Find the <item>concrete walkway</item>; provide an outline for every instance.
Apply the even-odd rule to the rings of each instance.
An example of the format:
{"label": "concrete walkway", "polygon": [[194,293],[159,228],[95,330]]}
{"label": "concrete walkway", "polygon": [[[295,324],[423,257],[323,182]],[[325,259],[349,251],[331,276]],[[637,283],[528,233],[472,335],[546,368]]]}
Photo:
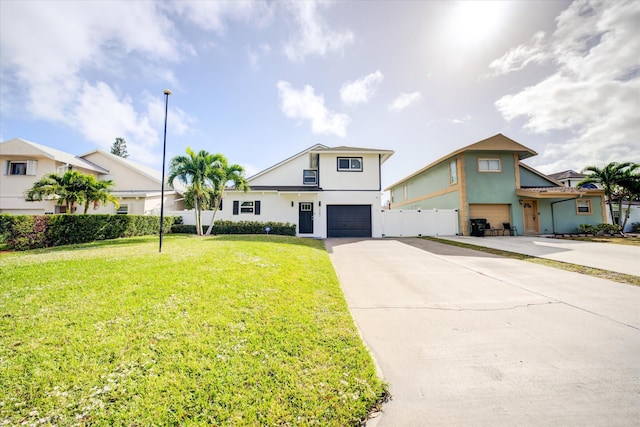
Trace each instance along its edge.
{"label": "concrete walkway", "polygon": [[327,239],[326,244],[342,285],[351,312],[384,377],[391,385],[392,400],[383,406],[383,415],[368,422],[368,426],[444,426],[581,425],[623,426],[640,425],[640,288],[533,264],[418,239]]}
{"label": "concrete walkway", "polygon": [[633,275],[640,276],[640,247],[635,246],[551,238],[526,236],[490,236],[484,237],[462,236],[440,236],[439,238],[502,250],[554,260]]}

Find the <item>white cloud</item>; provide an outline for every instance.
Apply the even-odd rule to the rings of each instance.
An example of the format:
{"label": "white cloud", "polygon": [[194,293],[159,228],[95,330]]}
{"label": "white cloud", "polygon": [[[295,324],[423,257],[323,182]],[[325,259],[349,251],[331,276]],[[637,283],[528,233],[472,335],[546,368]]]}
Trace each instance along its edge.
{"label": "white cloud", "polygon": [[[109,146],[116,136],[127,136],[129,152],[143,162],[147,159],[152,147],[160,143],[157,128],[150,125],[150,111],[144,102],[135,102],[131,96],[118,94],[114,84],[108,85],[102,77],[126,80],[132,73],[144,74],[150,80],[174,82],[173,73],[167,71],[166,64],[181,60],[185,54],[193,54],[192,46],[181,44],[174,39],[175,28],[154,2],[60,2],[3,2],[0,18],[0,48],[3,53],[0,65],[0,78],[12,80],[11,92],[7,91],[8,86],[2,86],[3,108],[19,105],[29,116],[62,124],[74,129],[86,138],[104,148]],[[184,112],[172,112],[179,117],[175,130],[189,126],[192,121]],[[80,75],[97,76],[92,83]],[[122,68],[123,58],[127,58],[127,72]],[[30,22],[29,28],[24,28],[22,22]],[[133,73],[130,67],[142,67]]]}
{"label": "white cloud", "polygon": [[343,84],[340,90],[340,95],[343,102],[348,105],[354,105],[368,102],[369,100],[374,94],[377,88],[384,78],[383,74],[379,70],[355,81]]}
{"label": "white cloud", "polygon": [[214,32],[220,35],[224,34],[227,30],[228,20],[241,21],[256,23],[258,27],[262,27],[266,25],[270,22],[273,15],[273,10],[268,2],[256,0],[250,1],[225,1],[221,0],[213,1],[189,0],[177,0],[166,5],[167,9],[180,15],[190,21],[203,30]]}
{"label": "white cloud", "polygon": [[388,107],[389,112],[399,112],[407,108],[422,99],[422,94],[418,91],[410,93],[401,93]]}
{"label": "white cloud", "polygon": [[473,117],[468,114],[460,118],[449,118],[433,119],[428,122],[427,122],[426,126],[428,126],[435,123],[446,123],[456,125],[464,124],[473,120]]}
{"label": "white cloud", "polygon": [[524,68],[531,63],[543,63],[550,57],[549,53],[545,51],[543,43],[545,36],[544,32],[539,32],[533,35],[530,45],[521,45],[511,49],[504,55],[490,63],[489,67],[494,70],[494,75],[504,75]]}
{"label": "white cloud", "polygon": [[278,81],[277,86],[281,103],[281,108],[286,117],[301,120],[310,120],[312,132],[318,134],[327,134],[342,137],[346,136],[346,129],[350,121],[349,115],[336,113],[329,110],[324,103],[324,98],[320,95],[316,95],[313,87],[306,85],[303,90],[296,90],[287,81]]}
{"label": "white cloud", "polygon": [[557,19],[557,28],[545,41],[541,36],[534,37],[532,44],[515,48],[493,63],[493,68],[502,74],[521,69],[531,62],[526,55],[513,52],[528,52],[537,58],[536,62],[552,62],[555,67],[553,74],[536,84],[500,98],[496,103],[497,110],[508,120],[525,117],[525,128],[535,133],[546,133],[552,131],[568,131],[573,136],[566,141],[549,144],[540,159],[551,167],[560,167],[564,159],[583,166],[611,161],[638,161],[640,126],[637,116],[640,106],[640,56],[640,37],[636,36],[640,20],[640,2],[606,2],[596,3],[581,1],[571,4]]}
{"label": "white cloud", "polygon": [[330,52],[341,51],[346,44],[353,42],[354,36],[352,32],[348,31],[338,32],[331,30],[317,11],[318,4],[324,4],[313,1],[301,1],[296,2],[285,3],[288,10],[293,14],[298,28],[298,32],[292,35],[288,42],[284,45],[284,52],[288,59],[294,62],[302,62],[306,56],[311,54],[323,56]]}

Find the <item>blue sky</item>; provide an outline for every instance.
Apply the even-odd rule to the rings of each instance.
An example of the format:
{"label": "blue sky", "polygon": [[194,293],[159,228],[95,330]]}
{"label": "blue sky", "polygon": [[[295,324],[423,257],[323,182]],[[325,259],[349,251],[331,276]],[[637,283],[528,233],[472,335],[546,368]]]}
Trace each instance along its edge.
{"label": "blue sky", "polygon": [[167,157],[184,153],[186,146],[224,154],[231,162],[244,165],[250,176],[316,143],[390,149],[397,153],[383,167],[383,185],[388,185],[456,149],[500,132],[540,153],[526,163],[546,173],[617,161],[640,161],[640,2],[496,1],[450,2],[428,1],[252,2],[162,1],[1,1],[0,6],[0,141],[19,137],[79,155],[95,148],[108,150],[116,137],[125,137],[131,159],[157,168],[161,167],[165,87],[174,91],[169,100]]}

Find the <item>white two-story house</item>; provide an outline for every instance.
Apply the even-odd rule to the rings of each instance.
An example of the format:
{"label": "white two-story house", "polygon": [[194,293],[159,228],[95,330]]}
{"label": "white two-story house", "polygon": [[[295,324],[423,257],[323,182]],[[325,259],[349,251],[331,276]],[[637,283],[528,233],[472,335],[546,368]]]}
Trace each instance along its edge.
{"label": "white two-story house", "polygon": [[395,152],[388,150],[348,147],[329,147],[317,144],[283,161],[248,178],[251,190],[246,192],[230,189],[226,191],[221,210],[216,216],[216,220],[289,222],[297,225],[297,235],[319,238],[334,237],[382,237],[381,210],[381,165]]}

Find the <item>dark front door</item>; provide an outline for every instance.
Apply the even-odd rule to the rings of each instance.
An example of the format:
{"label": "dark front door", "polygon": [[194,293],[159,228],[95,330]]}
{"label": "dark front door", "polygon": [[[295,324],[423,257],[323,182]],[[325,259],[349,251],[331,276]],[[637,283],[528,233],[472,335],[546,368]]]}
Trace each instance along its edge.
{"label": "dark front door", "polygon": [[299,233],[303,234],[306,233],[313,233],[313,202],[299,202]]}

